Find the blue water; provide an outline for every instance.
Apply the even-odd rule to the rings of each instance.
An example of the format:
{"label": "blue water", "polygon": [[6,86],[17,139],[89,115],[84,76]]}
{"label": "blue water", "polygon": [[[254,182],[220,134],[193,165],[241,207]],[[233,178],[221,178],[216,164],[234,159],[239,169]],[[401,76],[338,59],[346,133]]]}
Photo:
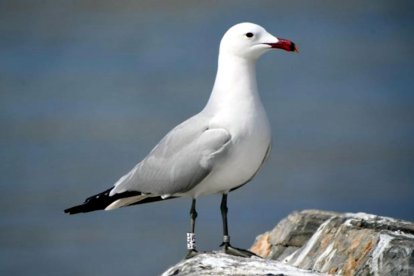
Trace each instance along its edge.
{"label": "blue water", "polygon": [[[230,1],[197,3],[192,1],[61,1],[0,1],[0,181],[1,185],[0,216],[0,275],[156,275],[181,259],[185,253],[185,234],[189,227],[189,200],[184,199],[123,209],[112,212],[98,212],[76,216],[63,215],[62,209],[81,202],[88,196],[106,189],[143,157],[168,130],[202,108],[208,98],[215,75],[218,44],[222,35],[231,25],[243,21],[252,21],[265,26],[269,32],[294,41],[299,45],[300,54],[281,52],[269,53],[258,62],[258,82],[273,130],[273,152],[265,167],[251,183],[229,196],[229,217],[233,244],[242,247],[250,246],[256,235],[270,229],[291,211],[312,208],[351,212],[362,211],[414,221],[414,50],[414,5],[409,1]],[[221,224],[218,195],[198,200],[199,217],[197,227],[199,249],[216,250],[221,241]]]}

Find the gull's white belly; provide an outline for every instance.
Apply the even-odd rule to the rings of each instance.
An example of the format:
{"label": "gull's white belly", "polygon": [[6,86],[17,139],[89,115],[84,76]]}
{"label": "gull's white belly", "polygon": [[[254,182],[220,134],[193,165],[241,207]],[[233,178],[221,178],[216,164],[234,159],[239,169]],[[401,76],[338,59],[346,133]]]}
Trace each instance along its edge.
{"label": "gull's white belly", "polygon": [[265,158],[271,142],[271,136],[270,127],[266,116],[263,111],[260,115],[260,119],[256,117],[249,120],[242,121],[243,127],[237,127],[237,123],[233,129],[231,125],[228,129],[232,135],[232,142],[228,151],[222,159],[217,161],[213,168],[212,172],[200,183],[190,191],[186,193],[187,196],[196,197],[203,195],[213,194],[226,192],[243,184],[250,180],[259,169]]}

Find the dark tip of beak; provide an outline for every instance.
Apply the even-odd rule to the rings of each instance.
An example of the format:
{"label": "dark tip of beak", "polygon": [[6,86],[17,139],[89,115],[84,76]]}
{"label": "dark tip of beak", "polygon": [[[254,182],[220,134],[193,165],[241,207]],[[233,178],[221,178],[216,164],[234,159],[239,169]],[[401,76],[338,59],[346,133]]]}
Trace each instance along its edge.
{"label": "dark tip of beak", "polygon": [[285,39],[283,39],[279,38],[279,41],[275,43],[265,43],[268,45],[272,47],[273,48],[282,49],[286,51],[294,52],[298,52],[298,48],[297,48],[296,44],[289,40]]}
{"label": "dark tip of beak", "polygon": [[290,46],[290,51],[293,51],[298,53],[299,51],[295,43],[292,42]]}

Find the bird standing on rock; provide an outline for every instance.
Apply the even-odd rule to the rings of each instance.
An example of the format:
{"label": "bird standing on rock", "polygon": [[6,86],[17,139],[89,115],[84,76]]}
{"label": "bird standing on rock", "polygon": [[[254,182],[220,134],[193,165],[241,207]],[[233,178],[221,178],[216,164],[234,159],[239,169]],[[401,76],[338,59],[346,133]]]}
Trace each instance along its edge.
{"label": "bird standing on rock", "polygon": [[122,207],[180,197],[188,197],[192,199],[190,214],[191,218],[191,232],[187,234],[188,258],[196,254],[195,241],[196,201],[199,196],[214,194],[222,194],[221,209],[223,224],[223,244],[225,253],[247,257],[253,255],[250,251],[231,247],[227,221],[227,197],[228,193],[244,185],[254,177],[268,156],[271,148],[271,129],[257,89],[255,63],[260,56],[273,49],[282,49],[288,51],[297,51],[295,44],[288,40],[274,37],[261,26],[251,23],[240,23],[230,28],[223,37],[220,44],[217,73],[211,96],[202,111],[172,129],[153,149],[150,153],[129,172],[118,180],[110,189],[86,199],[83,204],[66,209],[65,213],[74,214],[102,210],[111,210]]}

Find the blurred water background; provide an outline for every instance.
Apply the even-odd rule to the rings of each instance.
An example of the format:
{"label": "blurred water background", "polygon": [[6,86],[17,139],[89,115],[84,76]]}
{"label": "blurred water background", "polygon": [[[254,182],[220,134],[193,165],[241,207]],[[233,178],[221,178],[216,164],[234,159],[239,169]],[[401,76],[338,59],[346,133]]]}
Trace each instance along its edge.
{"label": "blurred water background", "polygon": [[[250,247],[256,235],[270,229],[282,218],[294,210],[314,208],[346,212],[363,212],[414,220],[414,51],[414,1],[226,1],[72,1],[66,0],[24,1],[0,1],[0,181],[1,189],[0,212],[0,275],[157,275],[185,255],[185,234],[189,227],[188,213],[191,200],[183,199],[107,212],[98,212],[75,216],[63,215],[63,209],[81,202],[88,196],[106,189],[150,151],[163,135],[178,123],[200,110],[208,99],[215,75],[218,44],[224,32],[235,23],[249,21],[261,24],[274,35],[291,39],[299,45],[300,54],[279,51],[266,54],[258,63],[258,84],[273,130],[273,152],[265,167],[250,184],[229,195],[229,217],[232,240],[235,246]],[[197,228],[199,248],[203,250],[217,249],[221,241],[220,196],[209,196],[198,201],[199,218]]]}

